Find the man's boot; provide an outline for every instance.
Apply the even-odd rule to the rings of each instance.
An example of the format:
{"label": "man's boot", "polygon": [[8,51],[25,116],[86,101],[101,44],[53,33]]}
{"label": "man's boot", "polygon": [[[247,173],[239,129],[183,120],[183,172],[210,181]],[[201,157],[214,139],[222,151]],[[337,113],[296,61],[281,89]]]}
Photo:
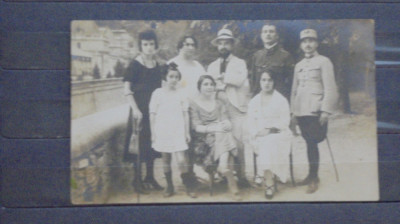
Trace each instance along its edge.
{"label": "man's boot", "polygon": [[311,194],[317,191],[318,189],[318,185],[319,181],[318,176],[317,178],[313,178],[310,182],[307,189],[306,193],[309,194]]}

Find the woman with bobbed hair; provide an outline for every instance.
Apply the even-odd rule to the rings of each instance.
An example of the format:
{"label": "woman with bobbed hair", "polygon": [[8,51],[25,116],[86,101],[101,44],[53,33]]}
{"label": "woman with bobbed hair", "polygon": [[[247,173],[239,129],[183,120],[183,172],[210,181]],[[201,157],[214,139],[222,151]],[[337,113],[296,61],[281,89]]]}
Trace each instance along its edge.
{"label": "woman with bobbed hair", "polygon": [[282,94],[275,90],[275,76],[273,72],[266,70],[261,75],[259,84],[262,90],[250,101],[248,108],[248,119],[250,142],[256,155],[256,168],[257,172],[255,182],[259,185],[265,185],[265,195],[267,199],[272,199],[277,190],[277,183],[278,179],[282,182],[286,182],[289,176],[289,160],[290,140],[291,134],[289,130],[290,116],[290,111],[288,102]]}
{"label": "woman with bobbed hair", "polygon": [[[153,30],[147,30],[139,33],[138,40],[138,46],[140,53],[135,59],[131,61],[127,68],[123,77],[124,87],[124,93],[130,105],[130,110],[128,124],[127,138],[125,142],[125,159],[134,163],[135,170],[135,174],[133,182],[133,187],[137,193],[146,194],[148,189],[161,190],[163,189],[157,182],[154,177],[154,160],[162,155],[151,148],[151,138],[149,114],[149,105],[152,92],[161,86],[161,80],[162,68],[159,63],[155,58],[158,47],[158,42],[156,34]],[[132,154],[128,153],[129,141],[133,128],[135,124],[140,124],[139,151],[140,157],[138,161],[137,154]],[[146,162],[146,176],[142,182],[141,162]]]}
{"label": "woman with bobbed hair", "polygon": [[210,75],[204,75],[199,78],[197,85],[200,94],[196,97],[190,100],[190,111],[192,134],[192,145],[196,159],[195,158],[195,163],[202,166],[208,174],[212,174],[216,166],[218,171],[227,179],[229,188],[232,194],[234,200],[241,200],[241,199],[235,178],[233,172],[233,158],[236,152],[236,143],[231,132],[232,130],[232,126],[227,116],[226,108],[223,103],[215,98],[216,88],[216,82]]}

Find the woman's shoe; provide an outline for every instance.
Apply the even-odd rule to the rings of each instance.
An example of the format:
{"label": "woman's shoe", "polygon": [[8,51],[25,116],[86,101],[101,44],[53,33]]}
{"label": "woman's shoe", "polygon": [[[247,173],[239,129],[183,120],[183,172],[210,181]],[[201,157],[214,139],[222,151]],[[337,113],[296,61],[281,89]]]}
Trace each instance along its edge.
{"label": "woman's shoe", "polygon": [[236,180],[235,179],[232,171],[228,171],[223,173],[223,174],[227,179],[228,183],[228,187],[231,194],[233,200],[237,201],[241,201],[243,199],[240,196],[240,195]]}
{"label": "woman's shoe", "polygon": [[163,187],[158,184],[156,180],[152,177],[150,178],[146,177],[143,182],[146,186],[148,189],[152,189],[158,191],[160,191],[164,189]]}
{"label": "woman's shoe", "polygon": [[265,197],[270,200],[271,199],[272,199],[275,193],[275,185],[270,185],[272,186],[267,186],[265,192]]}
{"label": "woman's shoe", "polygon": [[233,193],[232,196],[233,200],[236,201],[242,201],[242,199],[239,193],[237,192],[235,193]]}
{"label": "woman's shoe", "polygon": [[262,187],[264,180],[265,179],[261,176],[256,176],[254,182],[255,183],[257,187]]}
{"label": "woman's shoe", "polygon": [[186,193],[189,197],[193,198],[197,198],[196,187],[195,187],[193,182],[194,176],[190,173],[182,173],[181,176],[182,181],[186,189]]}
{"label": "woman's shoe", "polygon": [[132,184],[133,187],[135,192],[139,194],[149,194],[149,193],[140,181],[138,181],[134,180]]}
{"label": "woman's shoe", "polygon": [[186,192],[189,197],[192,198],[197,198],[197,193],[195,191],[191,190],[187,190]]}
{"label": "woman's shoe", "polygon": [[174,188],[172,187],[167,187],[163,194],[163,195],[165,198],[170,197],[174,195]]}

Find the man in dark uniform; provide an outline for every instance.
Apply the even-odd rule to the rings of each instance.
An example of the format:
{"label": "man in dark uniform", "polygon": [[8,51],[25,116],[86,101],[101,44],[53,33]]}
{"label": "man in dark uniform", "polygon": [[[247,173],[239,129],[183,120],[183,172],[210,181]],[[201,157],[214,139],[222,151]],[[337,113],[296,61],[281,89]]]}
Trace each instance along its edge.
{"label": "man in dark uniform", "polygon": [[332,63],[329,58],[318,54],[317,48],[318,48],[317,32],[312,29],[306,29],[300,32],[300,47],[304,54],[304,58],[295,66],[291,97],[291,103],[292,123],[298,123],[301,133],[307,144],[307,153],[309,164],[309,175],[298,185],[308,185],[307,193],[313,193],[318,190],[319,177],[318,179],[319,157],[318,143],[322,142],[326,138],[327,130],[328,116],[334,112],[336,108],[338,97],[337,87]]}
{"label": "man in dark uniform", "polygon": [[259,84],[261,73],[267,69],[277,74],[277,78],[275,81],[275,89],[277,90],[289,100],[292,81],[293,70],[294,62],[290,54],[280,46],[279,41],[279,35],[277,31],[276,26],[271,24],[265,24],[262,28],[260,36],[264,46],[264,48],[255,52],[249,65],[249,76],[250,86],[253,96],[257,94],[260,90],[260,84]]}

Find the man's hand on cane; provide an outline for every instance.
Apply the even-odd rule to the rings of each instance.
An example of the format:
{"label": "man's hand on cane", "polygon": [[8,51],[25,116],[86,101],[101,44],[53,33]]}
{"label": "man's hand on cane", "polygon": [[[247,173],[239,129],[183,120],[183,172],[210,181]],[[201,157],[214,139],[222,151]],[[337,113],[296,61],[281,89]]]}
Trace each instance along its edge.
{"label": "man's hand on cane", "polygon": [[323,126],[328,122],[329,115],[330,114],[326,112],[322,112],[319,119],[320,125]]}
{"label": "man's hand on cane", "polygon": [[140,124],[140,120],[141,122],[143,116],[141,112],[138,108],[132,108],[132,110],[133,118],[139,122]]}

